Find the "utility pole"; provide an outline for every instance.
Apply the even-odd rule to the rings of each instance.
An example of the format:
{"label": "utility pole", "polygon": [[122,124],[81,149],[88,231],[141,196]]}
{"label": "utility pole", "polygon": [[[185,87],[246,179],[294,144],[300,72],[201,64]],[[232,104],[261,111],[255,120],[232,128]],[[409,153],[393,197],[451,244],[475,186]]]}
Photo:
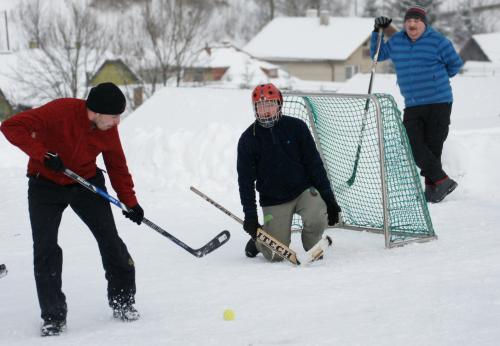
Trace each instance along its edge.
{"label": "utility pole", "polygon": [[4,13],[5,27],[6,34],[6,38],[7,50],[10,51],[9,33],[8,28],[8,21],[7,12],[5,9]]}

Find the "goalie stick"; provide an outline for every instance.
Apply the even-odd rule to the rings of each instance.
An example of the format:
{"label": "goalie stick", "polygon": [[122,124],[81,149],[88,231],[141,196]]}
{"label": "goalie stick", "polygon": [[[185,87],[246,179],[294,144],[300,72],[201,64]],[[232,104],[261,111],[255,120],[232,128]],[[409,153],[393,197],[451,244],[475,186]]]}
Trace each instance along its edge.
{"label": "goalie stick", "polygon": [[[147,218],[143,218],[142,222],[165,237],[169,239],[177,245],[181,247],[191,254],[197,257],[202,257],[210,253],[225,244],[230,238],[230,233],[226,230],[224,230],[202,247],[198,249],[194,249],[149,220]],[[108,194],[107,192],[95,186],[83,178],[67,168],[63,172],[64,174],[82,185],[89,190],[99,195],[126,212],[130,212],[130,209],[117,199]]]}
{"label": "goalie stick", "polygon": [[[284,259],[295,265],[300,265],[301,263],[298,258],[296,252],[270,235],[259,227],[257,230],[257,238],[261,244],[262,244],[279,256]],[[322,239],[309,250],[304,257],[303,264],[311,263],[321,257],[328,246],[332,244],[331,238],[327,236]],[[243,225],[243,220],[219,204],[196,188],[192,186],[189,189],[239,223]]]}
{"label": "goalie stick", "polygon": [[8,271],[5,264],[0,264],[0,278],[6,276],[8,272]]}
{"label": "goalie stick", "polygon": [[[363,115],[362,120],[362,124],[354,163],[353,171],[350,178],[346,182],[349,187],[353,185],[356,177],[362,144],[363,135],[365,131],[367,114],[369,109],[370,97],[366,101]],[[371,74],[370,78],[368,91],[368,95],[370,95],[372,90],[373,82],[379,55],[382,38],[382,28],[379,28],[378,33],[376,49],[371,69]]]}

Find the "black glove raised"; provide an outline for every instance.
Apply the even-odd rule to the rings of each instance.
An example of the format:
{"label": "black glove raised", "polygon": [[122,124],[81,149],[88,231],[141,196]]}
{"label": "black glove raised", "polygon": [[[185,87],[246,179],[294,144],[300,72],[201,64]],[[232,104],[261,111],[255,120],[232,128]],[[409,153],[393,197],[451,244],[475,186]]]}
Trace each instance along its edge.
{"label": "black glove raised", "polygon": [[382,16],[375,18],[374,31],[378,31],[379,29],[380,28],[385,29],[389,26],[392,21],[392,19],[387,17]]}
{"label": "black glove raised", "polygon": [[127,218],[140,225],[143,220],[144,216],[144,212],[142,208],[138,203],[137,205],[131,208],[130,208],[129,212],[122,211],[123,215]]}
{"label": "black glove raised", "polygon": [[262,227],[258,222],[258,220],[254,219],[245,219],[243,225],[243,229],[250,235],[252,239],[256,239],[257,231],[257,229]]}
{"label": "black glove raised", "polygon": [[51,170],[57,172],[61,172],[65,170],[65,167],[61,159],[58,155],[57,153],[47,152],[44,156],[44,165]]}
{"label": "black glove raised", "polygon": [[341,212],[341,208],[340,207],[337,203],[335,199],[327,204],[328,224],[329,226],[333,226],[339,222],[339,213]]}

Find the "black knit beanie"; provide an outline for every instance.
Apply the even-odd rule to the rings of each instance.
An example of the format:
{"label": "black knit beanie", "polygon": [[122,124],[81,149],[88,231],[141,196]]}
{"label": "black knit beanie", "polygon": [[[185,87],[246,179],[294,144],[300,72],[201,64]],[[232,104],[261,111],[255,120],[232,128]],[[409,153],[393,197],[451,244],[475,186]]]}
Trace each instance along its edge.
{"label": "black knit beanie", "polygon": [[96,113],[102,114],[117,115],[121,114],[124,112],[126,105],[126,100],[124,95],[120,89],[114,84],[110,82],[105,82],[107,83],[102,83],[92,88],[91,89],[87,98],[86,102],[87,108]]}
{"label": "black knit beanie", "polygon": [[407,10],[404,17],[404,21],[405,21],[409,19],[419,19],[427,25],[427,17],[425,8],[418,6],[415,5],[407,9]]}

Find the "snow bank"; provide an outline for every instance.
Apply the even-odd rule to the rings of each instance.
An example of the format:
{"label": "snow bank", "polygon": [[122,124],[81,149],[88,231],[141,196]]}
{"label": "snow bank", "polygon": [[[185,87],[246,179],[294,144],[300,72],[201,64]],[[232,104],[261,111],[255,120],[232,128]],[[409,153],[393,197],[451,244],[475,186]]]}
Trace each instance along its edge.
{"label": "snow bank", "polygon": [[250,98],[251,90],[236,90],[201,88],[166,88],[159,91],[129,117],[124,120],[120,128],[122,140],[132,172],[151,184],[169,188],[177,187],[184,188],[193,184],[208,184],[226,188],[234,188],[236,183],[236,146],[241,133],[254,121]]}

